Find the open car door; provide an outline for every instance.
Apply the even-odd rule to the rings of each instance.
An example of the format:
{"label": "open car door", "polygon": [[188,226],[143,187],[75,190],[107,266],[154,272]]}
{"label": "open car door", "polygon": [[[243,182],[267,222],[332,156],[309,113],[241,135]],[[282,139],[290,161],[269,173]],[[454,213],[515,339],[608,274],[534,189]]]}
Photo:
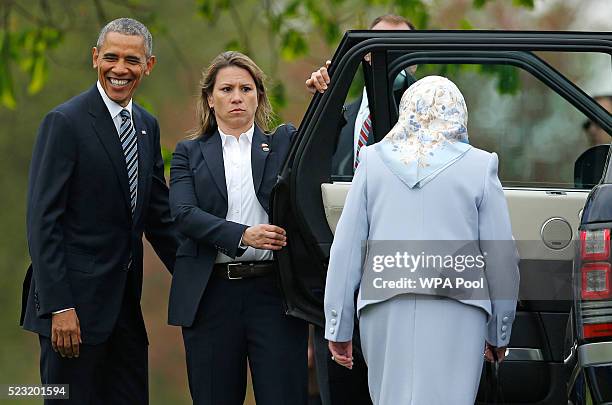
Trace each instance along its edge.
{"label": "open car door", "polygon": [[[334,231],[350,186],[352,173],[338,172],[333,160],[341,151],[340,133],[347,120],[347,102],[352,94],[362,94],[365,85],[373,124],[372,143],[381,140],[398,120],[397,78],[402,74],[418,78],[431,74],[443,75],[454,81],[465,96],[470,116],[468,127],[471,145],[499,154],[499,173],[508,202],[514,234],[520,253],[521,293],[507,359],[501,369],[502,390],[506,403],[562,404],[568,402],[568,384],[572,371],[574,334],[568,317],[572,311],[575,285],[572,278],[575,241],[579,236],[580,216],[594,182],[586,164],[576,162],[590,146],[580,127],[586,119],[612,134],[612,117],[574,81],[562,73],[559,55],[599,64],[598,77],[611,81],[612,33],[467,31],[351,31],[345,35],[334,56],[329,70],[332,80],[327,91],[314,97],[304,117],[273,194],[272,211],[273,222],[287,230],[288,246],[278,253],[281,283],[288,314],[323,326],[323,301],[326,272]],[[369,52],[372,65],[361,62]],[[360,65],[366,79],[361,81]],[[612,335],[601,340],[612,341]]]}

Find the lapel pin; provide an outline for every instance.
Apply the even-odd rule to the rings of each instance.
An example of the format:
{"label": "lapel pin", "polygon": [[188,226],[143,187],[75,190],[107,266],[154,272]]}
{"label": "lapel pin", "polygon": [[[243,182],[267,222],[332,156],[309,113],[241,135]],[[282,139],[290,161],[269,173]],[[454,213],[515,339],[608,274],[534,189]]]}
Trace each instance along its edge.
{"label": "lapel pin", "polygon": [[261,146],[262,147],[262,151],[267,152],[269,152],[269,147],[267,143],[262,143]]}
{"label": "lapel pin", "polygon": [[144,135],[146,135],[146,130],[141,130],[141,134]]}

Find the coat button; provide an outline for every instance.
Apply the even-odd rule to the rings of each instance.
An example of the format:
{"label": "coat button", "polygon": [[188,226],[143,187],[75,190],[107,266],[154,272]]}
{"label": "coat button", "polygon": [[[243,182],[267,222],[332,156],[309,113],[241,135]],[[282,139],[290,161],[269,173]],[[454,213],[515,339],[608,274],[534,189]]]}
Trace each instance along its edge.
{"label": "coat button", "polygon": [[502,332],[505,332],[507,330],[507,326],[505,325],[504,324],[501,328]]}
{"label": "coat button", "polygon": [[507,316],[504,316],[502,320],[502,322],[506,323],[507,321],[508,323],[509,319]]}
{"label": "coat button", "polygon": [[335,328],[333,327],[332,326],[329,330],[330,333],[334,334],[335,332]]}
{"label": "coat button", "polygon": [[338,316],[337,315],[337,311],[335,310],[331,310],[331,315],[334,317]]}
{"label": "coat button", "polygon": [[330,321],[332,325],[336,325],[337,321],[336,319],[333,319]]}
{"label": "coat button", "polygon": [[506,339],[506,335],[507,337],[506,333],[502,333],[501,336],[502,339]]}

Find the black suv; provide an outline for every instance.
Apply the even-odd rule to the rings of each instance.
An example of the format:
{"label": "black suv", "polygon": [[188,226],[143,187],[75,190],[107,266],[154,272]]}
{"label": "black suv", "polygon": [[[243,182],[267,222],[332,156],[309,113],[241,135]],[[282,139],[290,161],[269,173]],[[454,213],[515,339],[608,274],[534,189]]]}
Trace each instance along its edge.
{"label": "black suv", "polygon": [[[366,88],[373,124],[371,143],[383,138],[398,119],[397,76],[406,71],[416,79],[431,74],[443,75],[454,81],[465,96],[470,116],[468,125],[470,141],[476,147],[497,152],[500,160],[499,173],[508,201],[514,234],[521,256],[521,293],[507,359],[501,366],[499,378],[504,403],[541,404],[583,403],[586,386],[593,403],[612,402],[612,365],[612,334],[612,313],[610,231],[612,219],[612,170],[606,170],[609,144],[590,146],[582,128],[585,120],[612,135],[612,116],[586,93],[595,95],[611,82],[612,33],[557,32],[449,31],[350,31],[344,37],[333,58],[330,70],[332,81],[327,91],[314,97],[304,117],[273,194],[273,222],[287,230],[289,245],[278,254],[282,286],[289,314],[323,326],[322,305],[327,265],[335,227],[351,182],[351,173],[339,172],[331,162],[339,152],[338,135],[345,121],[346,105]],[[483,384],[477,400],[486,403]],[[362,62],[369,52],[372,64]]]}

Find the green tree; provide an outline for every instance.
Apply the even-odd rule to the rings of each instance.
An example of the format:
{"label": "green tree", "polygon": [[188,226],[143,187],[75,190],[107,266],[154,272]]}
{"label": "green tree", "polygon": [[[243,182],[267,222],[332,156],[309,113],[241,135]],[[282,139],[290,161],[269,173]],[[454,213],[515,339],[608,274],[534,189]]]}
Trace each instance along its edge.
{"label": "green tree", "polygon": [[[228,16],[235,35],[227,39],[224,45],[225,49],[238,50],[261,60],[267,60],[267,71],[271,77],[277,77],[280,59],[290,61],[306,57],[309,53],[313,39],[318,37],[331,47],[338,43],[345,29],[367,28],[366,10],[375,7],[381,10],[406,16],[420,29],[430,28],[430,11],[425,0],[332,0],[328,2],[313,0],[291,0],[287,1],[261,0],[193,0],[193,11],[208,24],[213,26],[224,16]],[[100,26],[108,21],[109,9],[123,8],[124,12],[143,21],[157,37],[162,37],[172,44],[177,58],[184,62],[185,58],[180,48],[173,39],[170,27],[162,22],[156,9],[138,0],[119,1],[115,0],[104,0],[52,2],[48,0],[30,1],[28,7],[14,0],[0,0],[0,104],[7,109],[15,109],[19,107],[15,95],[15,86],[27,86],[28,93],[35,94],[42,90],[48,79],[48,66],[54,50],[63,45],[66,35],[79,29],[79,13],[94,13]],[[272,101],[277,110],[286,106],[286,93],[284,85],[278,81],[271,84]],[[534,0],[513,0],[514,5],[530,9],[534,7]],[[473,0],[473,7],[480,10],[492,0]],[[257,27],[264,35],[253,35],[253,27]],[[17,70],[26,73],[18,78],[13,73]],[[463,21],[463,28],[470,28],[469,22]]]}

